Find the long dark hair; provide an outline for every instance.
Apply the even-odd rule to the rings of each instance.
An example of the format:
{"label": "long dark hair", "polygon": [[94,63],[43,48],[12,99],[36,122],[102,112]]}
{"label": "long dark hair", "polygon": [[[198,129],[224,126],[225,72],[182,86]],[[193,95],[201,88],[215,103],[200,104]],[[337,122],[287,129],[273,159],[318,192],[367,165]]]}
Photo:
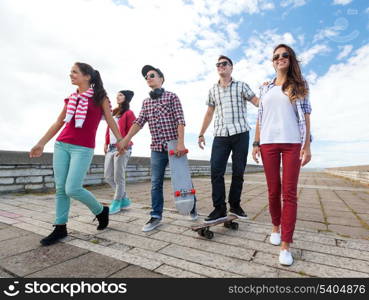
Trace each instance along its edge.
{"label": "long dark hair", "polygon": [[119,117],[123,115],[124,113],[130,109],[130,105],[129,102],[125,101],[122,103],[118,104],[118,107],[114,108],[113,111],[113,116],[117,116]]}
{"label": "long dark hair", "polygon": [[101,106],[103,102],[103,101],[107,96],[107,94],[104,88],[102,80],[99,71],[93,69],[89,64],[78,62],[74,63],[79,69],[83,75],[90,75],[91,78],[89,82],[94,91],[93,100],[96,105]]}
{"label": "long dark hair", "polygon": [[293,49],[285,44],[280,44],[274,48],[273,55],[276,50],[282,47],[286,49],[289,54],[289,67],[287,73],[287,77],[286,81],[282,84],[282,91],[287,93],[291,101],[295,101],[300,98],[304,98],[308,93],[308,87],[306,82],[302,75],[301,69],[295,53]]}

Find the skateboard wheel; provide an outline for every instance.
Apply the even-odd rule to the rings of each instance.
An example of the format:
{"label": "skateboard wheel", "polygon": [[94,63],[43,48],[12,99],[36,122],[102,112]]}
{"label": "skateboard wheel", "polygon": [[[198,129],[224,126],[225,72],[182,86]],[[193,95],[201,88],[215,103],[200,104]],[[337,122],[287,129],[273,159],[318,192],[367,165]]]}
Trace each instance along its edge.
{"label": "skateboard wheel", "polygon": [[181,196],[181,192],[179,191],[175,191],[175,196],[177,197]]}
{"label": "skateboard wheel", "polygon": [[193,194],[193,196],[196,192],[196,190],[195,189],[191,189],[191,194]]}
{"label": "skateboard wheel", "polygon": [[230,224],[230,228],[233,230],[238,230],[239,226],[239,224],[235,222],[234,222]]}
{"label": "skateboard wheel", "polygon": [[204,233],[206,238],[208,239],[212,239],[214,235],[214,233],[212,231],[208,230],[209,231],[205,231],[205,233]]}
{"label": "skateboard wheel", "polygon": [[174,150],[170,150],[169,153],[170,157],[171,156],[175,154],[175,151]]}

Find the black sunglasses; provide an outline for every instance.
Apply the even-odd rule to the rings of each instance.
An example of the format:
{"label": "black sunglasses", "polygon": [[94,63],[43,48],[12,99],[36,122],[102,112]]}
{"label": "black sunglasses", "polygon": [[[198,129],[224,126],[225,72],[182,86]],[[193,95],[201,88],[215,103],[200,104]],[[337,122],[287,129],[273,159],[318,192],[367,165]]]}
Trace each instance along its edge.
{"label": "black sunglasses", "polygon": [[220,62],[216,63],[216,67],[224,66],[223,67],[227,66],[227,64],[230,64],[226,61],[222,61],[224,62]]}
{"label": "black sunglasses", "polygon": [[150,74],[145,76],[144,78],[147,80],[149,78],[155,78],[155,74],[153,73]]}
{"label": "black sunglasses", "polygon": [[[290,56],[288,52],[285,52],[281,54],[282,59],[283,58],[289,58],[289,56]],[[280,55],[278,54],[277,54],[273,56],[273,61],[278,60],[280,57]]]}

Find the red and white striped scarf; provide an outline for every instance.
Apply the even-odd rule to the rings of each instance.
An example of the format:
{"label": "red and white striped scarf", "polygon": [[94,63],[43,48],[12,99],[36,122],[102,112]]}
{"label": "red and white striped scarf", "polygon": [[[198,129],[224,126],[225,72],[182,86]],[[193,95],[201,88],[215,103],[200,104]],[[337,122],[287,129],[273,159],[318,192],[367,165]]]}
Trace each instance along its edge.
{"label": "red and white striped scarf", "polygon": [[[75,114],[75,127],[77,128],[81,128],[86,118],[88,107],[89,100],[93,98],[94,92],[93,88],[89,88],[88,90],[80,94],[77,92],[72,93],[69,97],[69,100],[67,106],[67,110],[65,120],[63,121],[69,123]],[[77,104],[78,101],[78,106]]]}

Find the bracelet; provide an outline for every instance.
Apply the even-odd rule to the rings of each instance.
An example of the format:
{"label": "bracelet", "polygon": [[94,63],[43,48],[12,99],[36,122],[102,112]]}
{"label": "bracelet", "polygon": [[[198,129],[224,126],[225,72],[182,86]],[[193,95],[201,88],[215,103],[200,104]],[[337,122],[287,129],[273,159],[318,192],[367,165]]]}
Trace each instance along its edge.
{"label": "bracelet", "polygon": [[204,137],[204,135],[199,135],[198,138]]}
{"label": "bracelet", "polygon": [[260,147],[260,142],[258,141],[254,141],[253,143],[253,147]]}

